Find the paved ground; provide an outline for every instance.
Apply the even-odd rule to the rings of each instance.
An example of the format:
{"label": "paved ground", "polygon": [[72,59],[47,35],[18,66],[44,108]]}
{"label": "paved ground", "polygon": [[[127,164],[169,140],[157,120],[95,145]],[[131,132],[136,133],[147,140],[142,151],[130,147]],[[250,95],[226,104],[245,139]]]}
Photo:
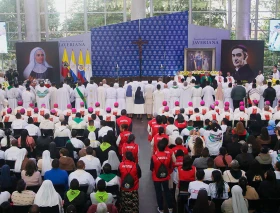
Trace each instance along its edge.
{"label": "paved ground", "polygon": [[140,206],[140,213],[156,213],[157,211],[157,206],[155,192],[152,180],[151,178],[150,165],[151,150],[149,142],[147,140],[148,136],[147,129],[147,120],[143,118],[143,121],[140,121],[135,118],[133,120],[133,132],[135,135],[136,139],[136,143],[138,143],[140,147],[140,165],[142,172],[142,177],[140,180],[139,194]]}

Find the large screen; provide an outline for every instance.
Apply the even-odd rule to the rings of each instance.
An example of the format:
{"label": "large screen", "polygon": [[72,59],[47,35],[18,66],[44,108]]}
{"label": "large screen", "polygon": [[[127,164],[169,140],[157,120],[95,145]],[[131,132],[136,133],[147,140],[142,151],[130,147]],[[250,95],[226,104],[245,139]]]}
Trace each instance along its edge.
{"label": "large screen", "polygon": [[7,53],[7,44],[6,31],[6,27],[5,29],[6,25],[5,22],[0,22],[0,53]]}
{"label": "large screen", "polygon": [[269,41],[269,50],[274,51],[280,51],[280,20],[270,20],[270,24]]}

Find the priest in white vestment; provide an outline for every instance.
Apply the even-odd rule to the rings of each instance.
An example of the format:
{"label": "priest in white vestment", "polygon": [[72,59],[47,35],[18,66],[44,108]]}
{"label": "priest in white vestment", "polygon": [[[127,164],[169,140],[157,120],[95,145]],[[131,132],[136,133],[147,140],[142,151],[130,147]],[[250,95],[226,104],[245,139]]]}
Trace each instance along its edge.
{"label": "priest in white vestment", "polygon": [[198,108],[200,107],[200,103],[202,94],[202,89],[198,84],[200,83],[197,81],[195,86],[192,89],[192,98],[193,106],[194,108]]}
{"label": "priest in white vestment", "polygon": [[215,81],[216,80],[218,84],[223,84],[224,82],[224,76],[223,78],[222,73],[220,70],[218,76],[215,77]]}
{"label": "priest in white vestment", "polygon": [[126,109],[126,90],[121,86],[123,85],[119,85],[119,87],[117,89],[117,101],[119,105],[119,109],[122,110],[122,109]]}
{"label": "priest in white vestment", "polygon": [[[86,98],[87,96],[85,88],[80,81],[79,83],[78,81],[78,87],[73,90],[75,91],[73,91],[71,96],[75,98],[75,107],[77,110],[80,106],[80,103],[85,101],[81,98]],[[80,93],[82,94],[79,94]]]}
{"label": "priest in white vestment", "polygon": [[259,70],[259,73],[255,79],[256,79],[256,83],[258,86],[262,86],[263,85],[264,77],[261,70],[260,72]]}
{"label": "priest in white vestment", "polygon": [[185,82],[189,83],[187,84],[189,85],[192,81],[193,80],[197,81],[196,80],[196,79],[193,75],[192,77],[192,73],[191,70],[188,74],[188,77],[187,77]]}
{"label": "priest in white vestment", "polygon": [[206,86],[202,89],[202,93],[203,99],[205,102],[205,106],[209,107],[210,105],[214,103],[214,99],[213,96],[215,95],[215,91],[214,91],[213,87],[210,86],[210,82],[208,81],[206,81]]}
{"label": "priest in white vestment", "polygon": [[147,86],[146,84],[144,88],[145,92],[144,94],[145,102],[145,112],[147,115],[147,119],[152,118],[153,110],[153,98],[154,86],[152,84],[152,80],[149,80]]}
{"label": "priest in white vestment", "polygon": [[94,79],[90,79],[90,81],[87,85],[86,87],[87,97],[87,103],[88,107],[94,107],[94,105],[98,100],[98,91],[97,93],[98,85],[92,80]]}
{"label": "priest in white vestment", "polygon": [[164,89],[164,85],[165,85],[162,78],[159,78],[157,84],[158,86],[158,83],[161,87],[161,91],[162,90]]}
{"label": "priest in white vestment", "polygon": [[106,79],[103,79],[102,82],[104,88],[106,89],[110,87],[107,83]]}
{"label": "priest in white vestment", "polygon": [[163,101],[165,100],[166,102],[166,104],[168,104],[166,100],[165,99],[163,90],[161,90],[161,88],[159,84],[157,86],[157,91],[156,89],[153,93],[153,114],[158,113],[159,110],[162,106]]}
{"label": "priest in white vestment", "polygon": [[101,109],[105,109],[105,94],[106,88],[102,85],[104,84],[100,82],[99,87],[97,89],[98,99],[98,103],[99,101],[100,107]]}
{"label": "priest in white vestment", "polygon": [[106,89],[105,94],[106,102],[105,106],[106,108],[108,107],[113,108],[114,106],[115,101],[116,103],[117,97],[117,92],[115,88],[113,86],[115,85],[111,84],[110,83],[110,87]]}
{"label": "priest in white vestment", "polygon": [[229,85],[227,89],[226,87],[224,90],[224,103],[227,102],[229,102],[229,108],[233,109],[233,101],[231,97],[232,85],[231,83],[227,84]]}
{"label": "priest in white vestment", "polygon": [[264,99],[263,95],[264,91],[268,86],[266,80],[265,81],[264,79],[263,84],[264,85],[260,86],[259,90],[260,88],[260,93],[261,97],[259,103],[259,108],[262,109],[264,108]]}
{"label": "priest in white vestment", "polygon": [[43,105],[41,104],[45,104],[45,108],[48,109],[50,109],[49,102],[49,91],[47,87],[43,85],[45,84],[44,83],[42,80],[40,83],[40,86],[36,87],[36,94],[37,106],[39,107]]}
{"label": "priest in white vestment", "polygon": [[235,83],[235,79],[232,77],[230,72],[227,72],[227,78],[226,76],[227,82],[228,83],[232,83],[233,86]]}
{"label": "priest in white vestment", "polygon": [[57,102],[59,109],[63,111],[67,109],[67,105],[70,104],[70,94],[68,89],[66,88],[68,87],[64,87],[62,83],[60,87],[57,91],[57,97],[60,97],[58,98],[57,98]]}
{"label": "priest in white vestment", "polygon": [[52,85],[49,89],[50,99],[50,108],[53,108],[54,104],[57,103],[57,96],[58,98],[57,94],[57,90],[56,85],[55,83],[52,83]]}
{"label": "priest in white vestment", "polygon": [[23,106],[26,110],[29,106],[29,105],[35,101],[35,97],[33,93],[30,91],[30,87],[27,87],[25,91],[22,93]]}
{"label": "priest in white vestment", "polygon": [[174,81],[178,82],[176,83],[181,83],[181,80],[184,79],[184,76],[180,74],[179,70],[174,77]]}
{"label": "priest in white vestment", "polygon": [[169,106],[172,110],[175,106],[175,102],[177,101],[181,101],[180,100],[181,89],[177,86],[177,82],[175,81],[173,82],[173,86],[174,87],[170,88],[170,106]]}
{"label": "priest in white vestment", "polygon": [[167,101],[167,106],[170,106],[170,89],[169,89],[167,84],[164,84],[164,89],[162,90],[164,94],[164,100]]}
{"label": "priest in white vestment", "polygon": [[6,95],[8,99],[9,107],[13,109],[17,107],[17,102],[20,95],[18,89],[13,87],[13,84],[12,84],[7,88],[6,89]]}
{"label": "priest in white vestment", "polygon": [[179,100],[181,109],[182,108],[186,108],[188,107],[188,103],[192,101],[192,95],[193,95],[192,93],[193,89],[192,91],[192,86],[191,86],[186,82],[184,82],[184,85],[181,89],[180,98]]}

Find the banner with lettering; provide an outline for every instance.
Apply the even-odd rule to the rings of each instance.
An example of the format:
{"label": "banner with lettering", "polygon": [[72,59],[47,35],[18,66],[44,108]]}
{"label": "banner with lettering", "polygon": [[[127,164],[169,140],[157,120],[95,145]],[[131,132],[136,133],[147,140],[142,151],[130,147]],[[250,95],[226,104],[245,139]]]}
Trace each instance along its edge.
{"label": "banner with lettering", "polygon": [[[74,53],[75,56],[77,62],[78,61],[80,50],[82,51],[84,57],[84,61],[86,58],[85,58],[87,50],[89,50],[89,53],[91,53],[90,48],[91,50],[91,40],[90,33],[84,33],[86,34],[81,34],[79,35],[66,37],[57,39],[57,40],[59,43],[59,60],[61,63],[62,59],[64,50],[66,48],[67,53],[70,58],[73,49]],[[61,82],[63,80],[63,76],[61,75],[60,74],[60,78]],[[62,63],[59,64],[61,64],[62,67]]]}
{"label": "banner with lettering", "polygon": [[221,41],[230,39],[230,31],[228,30],[214,28],[202,26],[192,25],[194,24],[189,24],[188,27],[188,33],[189,31],[188,38],[188,48],[216,48],[216,70],[220,70],[221,58]]}

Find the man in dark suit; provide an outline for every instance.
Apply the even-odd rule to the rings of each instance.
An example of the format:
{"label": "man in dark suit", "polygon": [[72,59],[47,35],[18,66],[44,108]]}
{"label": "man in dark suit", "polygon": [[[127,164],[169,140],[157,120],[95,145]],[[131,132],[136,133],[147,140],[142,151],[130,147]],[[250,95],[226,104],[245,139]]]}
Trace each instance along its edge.
{"label": "man in dark suit", "polygon": [[251,83],[254,79],[256,76],[255,72],[250,68],[249,64],[247,64],[248,56],[248,52],[246,47],[242,45],[237,45],[232,48],[232,61],[235,68],[235,72],[233,74],[234,79],[237,80],[246,81],[249,83]]}

